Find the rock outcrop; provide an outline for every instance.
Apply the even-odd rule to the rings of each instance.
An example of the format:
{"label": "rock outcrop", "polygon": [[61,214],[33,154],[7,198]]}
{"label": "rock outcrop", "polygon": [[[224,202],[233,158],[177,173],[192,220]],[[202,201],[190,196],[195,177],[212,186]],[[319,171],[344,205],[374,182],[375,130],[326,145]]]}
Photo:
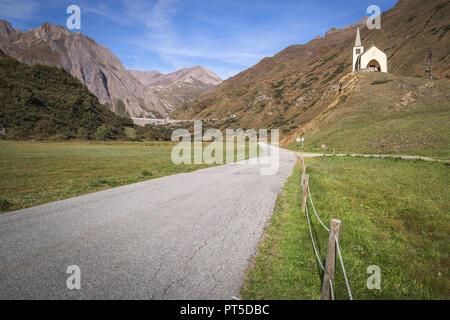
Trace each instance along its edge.
{"label": "rock outcrop", "polygon": [[163,74],[157,71],[149,71],[129,70],[137,80],[138,80],[150,90],[152,94],[156,95],[167,110],[172,111],[184,104],[192,102],[196,98],[205,93],[211,92],[222,82],[221,78],[206,68],[199,66],[195,66],[191,68],[186,68],[167,74]]}

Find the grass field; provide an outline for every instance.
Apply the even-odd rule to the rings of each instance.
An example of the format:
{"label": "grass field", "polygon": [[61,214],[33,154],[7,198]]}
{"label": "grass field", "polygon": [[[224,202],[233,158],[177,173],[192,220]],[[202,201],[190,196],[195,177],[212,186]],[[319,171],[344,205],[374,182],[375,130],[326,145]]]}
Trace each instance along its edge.
{"label": "grass field", "polygon": [[176,143],[169,142],[48,142],[0,141],[0,213],[29,207],[93,192],[123,185],[207,167],[207,165],[174,165],[171,160],[171,152]]}
{"label": "grass field", "polygon": [[[354,299],[450,299],[450,266],[448,237],[450,230],[450,168],[448,164],[405,160],[342,157],[321,157],[306,160],[307,172],[310,176],[310,188],[315,206],[322,219],[328,226],[332,217],[342,220],[340,243]],[[305,216],[300,210],[301,188],[299,184],[301,172],[298,165],[284,188],[284,194],[280,196],[273,215],[240,292],[243,299],[319,299],[321,290],[321,271],[315,259]],[[319,246],[319,253],[323,263],[325,259],[328,235],[314,216],[311,216],[313,234]],[[381,267],[381,290],[370,290],[366,288],[367,268],[370,264]],[[335,285],[336,299],[348,299],[341,269],[338,264]]]}

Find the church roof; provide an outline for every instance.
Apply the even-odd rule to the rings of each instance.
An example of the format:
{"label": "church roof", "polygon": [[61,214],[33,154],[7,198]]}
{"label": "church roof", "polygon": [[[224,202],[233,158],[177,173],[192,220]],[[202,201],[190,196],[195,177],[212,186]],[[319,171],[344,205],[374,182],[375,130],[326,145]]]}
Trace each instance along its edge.
{"label": "church roof", "polygon": [[360,30],[358,26],[357,31],[357,33],[355,43],[355,47],[360,47],[362,46],[361,43]]}
{"label": "church roof", "polygon": [[383,53],[385,53],[374,45],[376,44],[372,44],[369,48],[366,48],[360,56],[364,55],[365,54],[373,48],[374,48]]}

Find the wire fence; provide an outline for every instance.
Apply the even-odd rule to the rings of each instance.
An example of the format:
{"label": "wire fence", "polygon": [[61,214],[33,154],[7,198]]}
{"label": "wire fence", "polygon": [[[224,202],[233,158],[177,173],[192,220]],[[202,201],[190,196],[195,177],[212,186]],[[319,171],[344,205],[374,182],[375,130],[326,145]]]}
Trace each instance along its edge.
{"label": "wire fence", "polygon": [[[334,288],[333,281],[334,277],[335,253],[337,252],[342,270],[348,294],[350,300],[353,300],[353,298],[344,263],[339,243],[338,237],[339,233],[331,238],[331,242],[328,243],[326,266],[321,261],[313,235],[308,207],[308,198],[314,213],[314,214],[321,225],[330,235],[331,233],[330,228],[326,227],[322,220],[318,214],[313,202],[309,186],[309,176],[306,176],[305,171],[306,171],[303,158],[302,159],[302,178],[301,182],[304,191],[302,209],[304,208],[306,215],[309,232],[315,256],[319,265],[324,273],[324,277],[323,281],[329,283],[329,287],[325,286],[322,286],[322,297],[327,297],[328,293],[324,295],[328,289],[332,300],[335,300]],[[329,263],[332,264],[332,274],[330,278],[325,277],[328,270],[325,270]],[[340,227],[340,220],[339,225]],[[327,261],[332,260],[334,261]]]}

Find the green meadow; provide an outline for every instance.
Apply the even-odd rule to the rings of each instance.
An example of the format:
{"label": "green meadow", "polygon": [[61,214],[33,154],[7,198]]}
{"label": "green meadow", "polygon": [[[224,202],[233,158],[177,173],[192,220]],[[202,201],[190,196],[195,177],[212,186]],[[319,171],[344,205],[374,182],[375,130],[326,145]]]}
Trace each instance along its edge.
{"label": "green meadow", "polygon": [[98,191],[119,186],[184,172],[188,172],[211,166],[206,164],[198,165],[174,164],[171,159],[172,148],[178,143],[168,142],[90,142],[80,141],[58,142],[14,141],[0,141],[0,213],[29,207]]}
{"label": "green meadow", "polygon": [[[310,189],[317,212],[328,227],[332,218],[341,219],[340,245],[354,299],[450,299],[450,249],[448,239],[450,231],[450,165],[445,163],[405,160],[341,157],[320,157],[306,160],[307,172],[310,176]],[[315,258],[305,215],[301,210],[301,198],[302,190],[300,183],[301,170],[298,164],[278,200],[275,210],[256,255],[248,271],[240,294],[243,299],[320,299],[322,272]],[[323,263],[326,256],[328,234],[319,223],[311,210],[310,215],[312,230]],[[369,290],[365,284],[368,278],[367,267],[377,265],[381,270],[381,290]],[[335,294],[337,299],[349,299],[338,259],[336,267]]]}

